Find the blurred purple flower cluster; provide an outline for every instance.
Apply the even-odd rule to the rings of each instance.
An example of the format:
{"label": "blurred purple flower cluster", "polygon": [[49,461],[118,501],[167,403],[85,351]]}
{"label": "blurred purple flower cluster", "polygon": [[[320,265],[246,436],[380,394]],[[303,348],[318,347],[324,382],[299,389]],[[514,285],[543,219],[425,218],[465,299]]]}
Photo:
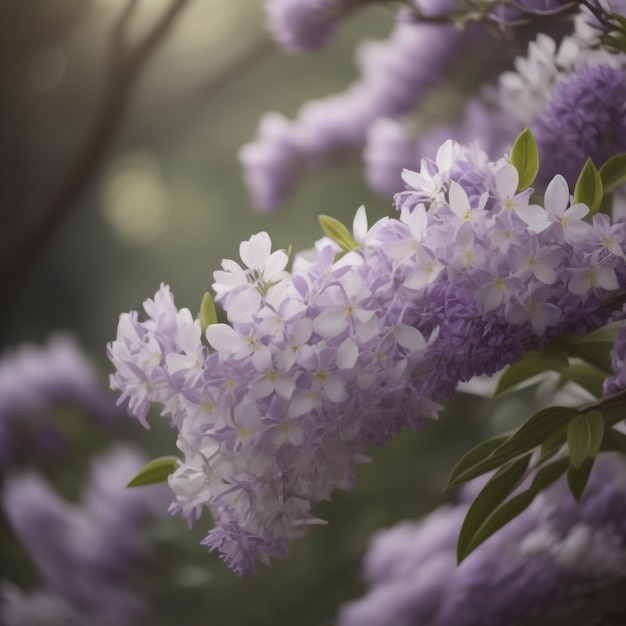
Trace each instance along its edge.
{"label": "blurred purple flower cluster", "polygon": [[125,489],[125,485],[144,464],[142,457],[130,448],[119,445],[93,462],[91,475],[79,505],[62,499],[39,474],[30,472],[12,475],[6,481],[3,499],[7,515],[15,533],[29,553],[45,585],[32,592],[23,592],[9,583],[3,585],[4,604],[0,614],[8,626],[23,624],[91,624],[95,626],[132,625],[147,608],[143,600],[130,583],[133,568],[145,553],[146,545],[139,532],[146,521],[163,506],[165,493],[161,486],[147,488],[138,493]]}
{"label": "blurred purple flower cluster", "polygon": [[124,413],[117,409],[110,395],[103,388],[92,366],[71,338],[62,334],[52,338],[46,347],[29,344],[23,344],[12,352],[6,353],[0,361],[0,469],[6,469],[16,463],[39,457],[56,457],[67,447],[67,440],[60,427],[59,413],[65,410],[76,410],[105,425],[114,423],[125,418]]}
{"label": "blurred purple flower cluster", "polygon": [[[496,3],[485,7],[486,15],[500,25],[496,39],[484,24],[471,23],[461,30],[450,23],[425,23],[420,17],[455,15],[456,4],[448,1],[416,2],[417,14],[405,9],[387,41],[363,43],[356,54],[361,78],[343,92],[304,104],[292,122],[277,112],[263,116],[256,139],[241,149],[240,158],[255,207],[262,212],[277,211],[305,173],[331,166],[347,155],[362,155],[368,185],[386,196],[399,188],[401,168],[415,169],[423,157],[432,157],[445,138],[467,143],[474,140],[493,158],[503,153],[525,126],[530,126],[537,137],[542,165],[538,183],[545,186],[557,172],[564,176],[571,187],[588,156],[598,165],[613,155],[626,150],[626,115],[624,104],[626,54],[607,51],[600,46],[601,31],[594,16],[584,6],[575,21],[574,32],[558,41],[543,33],[529,44],[528,56],[514,59],[515,71],[503,72],[497,87],[490,84],[496,63],[513,56],[508,40],[528,36],[528,30],[513,29],[510,24],[533,18],[536,33],[550,13],[572,11],[575,5],[557,0],[548,2]],[[270,33],[289,51],[305,52],[328,44],[343,18],[366,2],[343,0],[274,0],[267,3]],[[426,127],[414,118],[434,90],[448,80],[460,61],[485,48],[494,53],[471,67],[476,92],[466,100],[464,115],[457,122],[441,121]],[[610,6],[593,2],[589,5],[624,13],[623,2]]]}
{"label": "blurred purple flower cluster", "polygon": [[614,455],[598,458],[581,502],[576,502],[563,479],[542,493],[528,509],[484,543],[457,566],[456,544],[462,522],[473,497],[471,483],[461,504],[439,508],[419,523],[405,522],[374,536],[365,559],[365,578],[370,587],[365,597],[342,607],[339,626],[448,626],[491,626],[531,624],[621,624],[626,617],[621,596],[626,574],[626,502],[625,463],[622,457]]}
{"label": "blurred purple flower cluster", "polygon": [[[24,343],[0,360],[0,468],[2,472],[2,506],[9,523],[37,570],[42,586],[24,591],[7,580],[0,587],[0,621],[8,626],[46,624],[64,626],[91,624],[98,626],[133,624],[146,607],[142,598],[130,585],[134,566],[146,553],[146,546],[139,533],[148,519],[165,506],[166,490],[160,487],[133,492],[124,487],[143,465],[141,455],[121,443],[93,462],[90,479],[83,492],[81,504],[65,501],[33,467],[47,461],[76,456],[81,443],[74,436],[88,432],[90,423],[108,427],[128,418],[99,382],[92,364],[69,336],[57,335],[45,347]],[[22,562],[17,558],[3,562],[8,572],[19,574]],[[57,466],[48,463],[50,476],[55,477]],[[95,429],[90,436],[102,436]]]}

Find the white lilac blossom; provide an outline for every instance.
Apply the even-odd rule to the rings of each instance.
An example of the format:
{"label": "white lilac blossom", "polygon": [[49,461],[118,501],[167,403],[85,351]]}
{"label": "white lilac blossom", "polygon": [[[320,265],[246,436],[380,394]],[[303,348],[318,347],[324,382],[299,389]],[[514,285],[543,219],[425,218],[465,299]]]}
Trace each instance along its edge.
{"label": "white lilac blossom", "polygon": [[[8,520],[17,536],[29,553],[45,586],[36,591],[26,594],[9,585],[3,590],[8,599],[3,615],[6,625],[13,626],[21,623],[36,624],[43,606],[51,607],[50,620],[57,613],[77,619],[76,623],[101,626],[134,624],[147,607],[130,585],[134,566],[145,553],[140,531],[146,521],[165,505],[165,493],[161,486],[148,488],[136,493],[125,489],[125,485],[143,465],[141,457],[130,448],[118,446],[95,461],[80,504],[73,504],[62,499],[39,474],[31,473],[10,475],[5,482],[4,504]],[[58,625],[69,623],[59,617]]]}
{"label": "white lilac blossom", "polygon": [[[582,209],[572,204],[565,182],[559,178],[547,200],[547,210],[529,204],[530,189],[517,194],[518,172],[504,159],[493,162],[475,146],[463,147],[450,141],[440,148],[434,161],[424,158],[420,172],[403,172],[409,188],[396,195],[399,218],[384,218],[368,228],[364,208],[358,210],[354,228],[354,249],[337,258],[338,245],[323,239],[313,260],[300,257],[289,274],[284,252],[271,252],[268,234],[256,234],[239,249],[245,266],[226,260],[213,286],[231,324],[210,324],[203,339],[200,324],[187,309],[178,310],[166,285],[144,306],[148,318],[141,322],[136,312],[121,315],[117,338],[107,348],[116,370],[110,383],[144,425],[149,404],[159,403],[178,431],[178,445],[184,457],[169,481],[175,497],[171,509],[193,523],[207,506],[216,524],[203,542],[239,574],[251,574],[254,562],[286,557],[289,540],[303,535],[308,525],[320,522],[312,513],[313,504],[329,498],[333,489],[352,487],[354,465],[362,461],[369,445],[385,443],[403,427],[420,428],[425,418],[436,416],[439,401],[452,395],[458,383],[516,362],[527,349],[537,349],[564,333],[585,333],[606,323],[618,306],[626,285],[626,226],[597,219],[572,233],[563,219],[541,228],[526,214],[542,210],[548,217]],[[580,281],[577,275],[596,276],[601,263],[603,279]],[[612,244],[598,248],[609,228]]]}
{"label": "white lilac blossom", "polygon": [[239,155],[255,207],[262,212],[275,211],[291,191],[301,175],[350,154],[358,153],[363,148],[369,127],[379,117],[392,117],[406,113],[419,103],[432,87],[445,80],[448,70],[462,49],[473,44],[482,32],[480,26],[472,25],[462,31],[450,25],[414,24],[398,23],[387,41],[368,41],[360,46],[356,58],[362,77],[344,92],[306,103],[300,110],[295,120],[290,121],[278,114],[267,115],[262,119],[256,140],[242,147]]}
{"label": "white lilac blossom", "polygon": [[123,413],[116,409],[114,401],[101,387],[93,367],[69,336],[58,335],[50,339],[47,346],[23,344],[13,351],[5,353],[0,361],[0,468],[5,468],[29,455],[52,456],[63,450],[65,440],[54,417],[56,412],[64,407],[78,408],[102,423],[112,423],[124,417]]}
{"label": "white lilac blossom", "polygon": [[[581,502],[576,502],[563,479],[539,495],[529,508],[471,553],[460,565],[456,565],[456,542],[470,499],[467,492],[461,505],[441,507],[419,523],[405,522],[374,536],[365,559],[365,577],[370,587],[365,597],[342,607],[339,626],[448,626],[494,626],[536,623],[583,624],[622,623],[626,616],[622,600],[626,571],[626,491],[624,459],[615,455],[604,455],[597,459]],[[594,595],[591,603],[586,595]]]}

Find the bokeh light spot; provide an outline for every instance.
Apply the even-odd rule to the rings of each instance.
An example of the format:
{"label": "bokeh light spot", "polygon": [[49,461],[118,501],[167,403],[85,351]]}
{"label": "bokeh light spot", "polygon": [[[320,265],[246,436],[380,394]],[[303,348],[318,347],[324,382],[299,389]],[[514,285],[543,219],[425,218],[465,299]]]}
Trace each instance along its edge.
{"label": "bokeh light spot", "polygon": [[136,152],[122,155],[114,161],[108,173],[104,178],[104,184],[102,192],[102,212],[117,236],[126,244],[134,246],[145,245],[157,239],[165,232],[169,215],[169,200],[158,162],[154,156],[146,152]]}

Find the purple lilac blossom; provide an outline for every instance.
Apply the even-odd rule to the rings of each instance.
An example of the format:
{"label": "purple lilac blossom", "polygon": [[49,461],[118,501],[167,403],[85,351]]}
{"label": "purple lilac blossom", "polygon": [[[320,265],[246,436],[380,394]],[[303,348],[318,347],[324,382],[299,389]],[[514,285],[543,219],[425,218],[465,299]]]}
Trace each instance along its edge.
{"label": "purple lilac blossom", "polygon": [[[160,486],[145,488],[138,492],[128,490],[124,487],[145,463],[133,449],[118,446],[97,460],[92,468],[90,482],[84,491],[81,504],[74,504],[61,499],[38,474],[30,473],[7,477],[4,500],[7,516],[17,536],[28,551],[40,574],[45,587],[34,594],[34,598],[42,598],[80,616],[81,622],[102,626],[135,624],[138,616],[146,610],[144,602],[131,588],[133,567],[145,553],[140,531],[146,521],[165,505],[165,490]],[[29,603],[22,605],[19,593],[12,591],[13,607],[17,615],[26,610]],[[31,610],[36,610],[36,601]]]}
{"label": "purple lilac blossom", "polygon": [[296,184],[298,177],[309,171],[319,169],[340,158],[360,151],[363,147],[369,127],[377,118],[401,115],[412,109],[431,88],[445,80],[447,72],[461,50],[475,42],[482,30],[479,26],[471,25],[462,31],[450,25],[412,24],[398,23],[387,41],[365,42],[358,50],[358,63],[362,77],[344,92],[306,103],[292,122],[277,113],[262,118],[257,139],[242,148],[239,155],[255,207],[262,212],[276,211]]}
{"label": "purple lilac blossom", "polygon": [[482,374],[491,374],[563,334],[588,332],[607,323],[626,287],[625,223],[612,224],[606,215],[595,215],[591,224],[582,221],[589,208],[572,202],[566,181],[558,175],[547,187],[544,206],[528,204],[532,189],[517,194],[518,172],[504,159],[493,162],[475,146],[465,148],[449,140],[438,151],[435,160],[424,159],[419,173],[407,170],[402,174],[408,188],[396,196],[399,218],[384,218],[369,228],[364,208],[359,209],[353,225],[355,248],[337,260],[338,246],[326,240],[317,243],[317,257],[297,257],[290,274],[285,251],[272,251],[268,233],[257,234],[240,245],[242,264],[225,259],[213,286],[231,324],[210,324],[203,339],[199,321],[186,309],[178,310],[166,285],[143,305],[148,318],[141,322],[136,311],[120,316],[117,339],[107,347],[115,369],[110,385],[121,392],[120,399],[144,425],[151,402],[159,403],[178,431],[178,446],[185,457],[168,481],[175,495],[171,510],[195,523],[206,505],[216,524],[203,542],[239,574],[252,574],[254,562],[286,557],[289,540],[303,535],[308,525],[320,522],[310,511],[315,503],[329,498],[334,488],[351,488],[355,464],[363,461],[368,445],[385,443],[404,426],[418,428],[439,410],[438,402],[452,395],[458,383]]}
{"label": "purple lilac blossom", "polygon": [[20,460],[24,454],[33,454],[33,447],[37,455],[54,456],[65,448],[65,440],[54,419],[55,412],[64,407],[77,407],[104,424],[121,420],[125,416],[115,406],[114,400],[102,388],[92,366],[69,336],[59,335],[50,339],[46,347],[24,344],[12,352],[6,353],[0,361],[0,469]]}
{"label": "purple lilac blossom", "polygon": [[[460,505],[440,508],[419,523],[405,522],[374,536],[365,559],[365,577],[371,587],[365,597],[345,606],[340,613],[339,626],[448,626],[513,626],[530,623],[541,616],[541,623],[598,624],[610,616],[616,625],[626,618],[626,610],[620,597],[626,577],[626,485],[624,479],[625,461],[616,455],[603,455],[597,459],[581,502],[576,503],[563,479],[539,495],[528,509],[481,545],[457,567],[456,562],[456,542],[470,499],[466,493]],[[600,600],[602,592],[611,592],[619,607]]]}
{"label": "purple lilac blossom", "polygon": [[598,168],[614,155],[626,151],[626,71],[613,68],[607,65],[582,66],[568,80],[557,85],[548,105],[541,115],[531,126],[536,138],[539,154],[541,179],[544,183],[560,172],[570,184],[574,185],[587,158],[591,158]]}

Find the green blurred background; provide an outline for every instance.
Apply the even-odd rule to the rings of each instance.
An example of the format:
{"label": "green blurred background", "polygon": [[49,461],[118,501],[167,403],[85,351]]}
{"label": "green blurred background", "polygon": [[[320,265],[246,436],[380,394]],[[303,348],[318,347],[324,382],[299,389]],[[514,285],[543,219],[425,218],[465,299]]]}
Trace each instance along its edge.
{"label": "green blurred background", "polygon": [[[253,138],[260,115],[271,109],[292,116],[305,100],[338,91],[357,77],[352,52],[362,38],[386,36],[394,22],[392,10],[373,6],[353,16],[329,50],[303,58],[289,57],[267,38],[260,0],[196,0],[189,3],[135,85],[128,110],[100,164],[69,213],[33,259],[15,296],[0,295],[3,314],[1,337],[5,350],[24,341],[40,343],[58,329],[70,331],[100,370],[104,387],[110,370],[104,346],[114,338],[119,313],[137,308],[164,282],[170,284],[178,305],[196,312],[221,258],[237,258],[238,243],[259,230],[268,230],[276,247],[306,248],[321,234],[316,215],[326,212],[349,224],[357,207],[365,203],[371,221],[391,211],[391,199],[374,197],[365,185],[359,163],[319,174],[305,181],[278,216],[265,217],[254,214],[237,159],[238,148]],[[441,492],[447,474],[457,457],[486,434],[486,402],[466,397],[450,406],[439,422],[428,423],[423,433],[406,432],[383,449],[371,451],[374,463],[359,467],[357,485],[351,493],[337,493],[332,504],[322,504],[316,512],[330,524],[312,528],[307,537],[295,544],[289,560],[261,569],[256,579],[239,580],[198,543],[211,523],[206,515],[191,533],[182,519],[166,516],[146,532],[153,550],[136,584],[155,610],[145,622],[154,626],[174,624],[315,625],[334,624],[338,605],[363,592],[360,576],[361,559],[371,533],[406,518],[416,518],[452,497]],[[0,7],[0,259],[7,263],[16,240],[43,208],[69,170],[90,129],[105,90],[111,28],[126,3],[118,0],[1,0]],[[175,453],[174,432],[155,413],[148,433],[131,419],[122,434],[153,456]],[[139,1],[130,35],[140,39],[169,4],[166,0]],[[78,468],[88,464],[85,442],[77,437]],[[15,580],[33,584],[31,573],[15,570]],[[79,468],[69,480],[82,481]]]}

